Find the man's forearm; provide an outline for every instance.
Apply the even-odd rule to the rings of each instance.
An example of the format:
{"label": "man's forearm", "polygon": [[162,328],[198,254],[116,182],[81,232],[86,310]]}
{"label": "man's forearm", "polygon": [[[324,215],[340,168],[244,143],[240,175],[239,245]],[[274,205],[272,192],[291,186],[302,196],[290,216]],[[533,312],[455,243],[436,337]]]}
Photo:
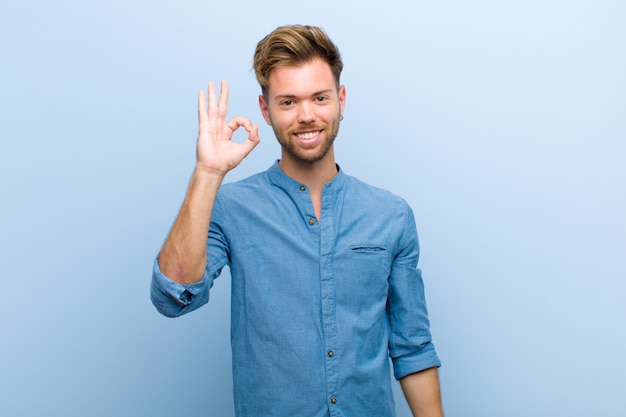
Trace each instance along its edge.
{"label": "man's forearm", "polygon": [[401,385],[406,399],[412,412],[415,417],[443,417],[443,412],[441,402],[440,387],[438,373],[438,368],[430,368],[419,372],[408,375],[400,380]]}
{"label": "man's forearm", "polygon": [[192,176],[185,199],[178,215],[160,252],[158,262],[162,272],[169,278],[182,284],[187,284],[199,281],[203,276],[206,263],[207,238],[213,206],[217,192],[224,176],[208,174],[196,168]]}

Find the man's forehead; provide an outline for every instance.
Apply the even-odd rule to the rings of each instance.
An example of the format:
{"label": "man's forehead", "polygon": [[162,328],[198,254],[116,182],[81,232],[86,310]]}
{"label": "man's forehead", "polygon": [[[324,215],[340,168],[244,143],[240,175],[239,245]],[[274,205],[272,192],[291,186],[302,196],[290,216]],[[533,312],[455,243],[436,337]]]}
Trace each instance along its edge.
{"label": "man's forehead", "polygon": [[278,96],[308,96],[323,92],[337,92],[336,84],[330,66],[323,60],[317,58],[312,61],[299,65],[288,65],[275,68],[271,73],[269,77],[269,82],[268,91],[271,97]]}

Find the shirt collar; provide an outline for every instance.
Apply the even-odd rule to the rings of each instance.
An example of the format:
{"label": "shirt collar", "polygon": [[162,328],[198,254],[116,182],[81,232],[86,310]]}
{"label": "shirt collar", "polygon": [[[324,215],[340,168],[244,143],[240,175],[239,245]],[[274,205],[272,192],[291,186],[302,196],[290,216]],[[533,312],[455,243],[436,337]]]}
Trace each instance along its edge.
{"label": "shirt collar", "polygon": [[[267,170],[270,180],[279,187],[287,191],[301,193],[301,187],[305,185],[296,181],[284,173],[278,164],[279,160],[276,160],[272,166]],[[346,176],[343,172],[338,164],[336,164],[338,171],[337,175],[329,182],[324,185],[324,192],[338,191],[342,188],[346,180]]]}

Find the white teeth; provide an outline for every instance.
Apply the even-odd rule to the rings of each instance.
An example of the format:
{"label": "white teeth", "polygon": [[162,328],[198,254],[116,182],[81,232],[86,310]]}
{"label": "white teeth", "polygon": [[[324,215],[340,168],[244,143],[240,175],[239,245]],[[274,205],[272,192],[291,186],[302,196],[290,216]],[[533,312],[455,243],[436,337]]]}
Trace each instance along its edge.
{"label": "white teeth", "polygon": [[317,136],[319,132],[307,132],[309,133],[305,133],[297,134],[298,137],[305,140],[311,139]]}

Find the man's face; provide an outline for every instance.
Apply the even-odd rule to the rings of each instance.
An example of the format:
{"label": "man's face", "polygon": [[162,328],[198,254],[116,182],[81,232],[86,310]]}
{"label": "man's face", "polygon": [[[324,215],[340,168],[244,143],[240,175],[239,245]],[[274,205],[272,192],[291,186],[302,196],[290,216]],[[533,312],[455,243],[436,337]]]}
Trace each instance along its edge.
{"label": "man's face", "polygon": [[338,91],[329,64],[316,57],[313,61],[299,66],[280,67],[272,71],[269,78],[269,87],[267,91],[267,101],[264,96],[259,96],[259,103],[266,122],[271,125],[278,141],[283,148],[282,159],[289,158],[292,162],[310,164],[320,161],[326,157],[333,157],[329,151],[338,132],[340,119],[345,105],[345,89],[342,85]]}

